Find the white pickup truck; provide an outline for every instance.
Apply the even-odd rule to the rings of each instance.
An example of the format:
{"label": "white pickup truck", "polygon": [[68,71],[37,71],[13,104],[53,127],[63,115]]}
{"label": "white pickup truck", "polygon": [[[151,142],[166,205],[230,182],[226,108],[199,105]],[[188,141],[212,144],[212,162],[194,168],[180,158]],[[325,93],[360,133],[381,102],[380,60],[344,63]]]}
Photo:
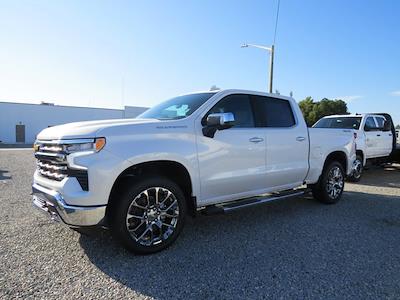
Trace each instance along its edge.
{"label": "white pickup truck", "polygon": [[356,138],[357,158],[355,164],[355,171],[349,179],[356,182],[361,179],[363,168],[367,162],[381,163],[386,161],[396,148],[396,136],[395,131],[391,117],[387,114],[375,114],[367,113],[365,114],[341,115],[333,115],[322,118],[313,125],[313,128],[350,129],[355,130]]}
{"label": "white pickup truck", "polygon": [[116,238],[128,249],[136,253],[151,253],[164,249],[174,241],[182,229],[186,214],[227,212],[240,208],[280,199],[301,195],[307,191],[304,187],[308,184],[317,200],[328,204],[335,203],[341,198],[345,177],[351,174],[356,156],[353,130],[308,129],[298,106],[294,99],[273,94],[240,90],[223,90],[219,91],[194,93],[173,98],[150,109],[135,119],[109,120],[72,123],[44,129],[38,136],[34,146],[37,163],[33,185],[33,202],[36,207],[69,226],[79,230],[86,227],[97,226],[109,227]]}

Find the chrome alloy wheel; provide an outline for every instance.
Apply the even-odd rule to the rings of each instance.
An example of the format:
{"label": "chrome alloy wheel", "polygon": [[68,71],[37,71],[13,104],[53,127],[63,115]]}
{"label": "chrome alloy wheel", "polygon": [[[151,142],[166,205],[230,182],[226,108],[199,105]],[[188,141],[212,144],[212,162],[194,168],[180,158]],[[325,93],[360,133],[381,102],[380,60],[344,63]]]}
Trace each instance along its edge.
{"label": "chrome alloy wheel", "polygon": [[344,185],[344,177],[341,170],[338,166],[334,166],[329,172],[326,186],[326,190],[328,194],[331,199],[336,199],[341,193],[343,189]]}
{"label": "chrome alloy wheel", "polygon": [[177,226],[179,215],[179,206],[178,201],[174,194],[166,188],[160,187],[152,187],[143,191],[136,196],[131,203],[128,209],[126,217],[126,227],[132,238],[137,242],[144,246],[150,246],[160,244],[171,236]]}
{"label": "chrome alloy wheel", "polygon": [[356,159],[353,164],[353,172],[352,176],[356,179],[359,179],[361,177],[362,169],[362,162],[358,159]]}

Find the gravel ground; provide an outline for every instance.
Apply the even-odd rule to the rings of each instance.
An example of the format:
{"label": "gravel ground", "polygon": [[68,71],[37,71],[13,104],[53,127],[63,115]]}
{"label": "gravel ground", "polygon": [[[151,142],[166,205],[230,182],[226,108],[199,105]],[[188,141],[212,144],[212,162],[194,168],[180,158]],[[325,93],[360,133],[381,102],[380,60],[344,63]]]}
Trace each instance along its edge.
{"label": "gravel ground", "polygon": [[150,256],[135,256],[125,251],[105,232],[89,236],[81,235],[59,224],[53,223],[32,209],[29,195],[32,175],[35,165],[31,150],[0,150],[0,298],[92,299],[99,298],[115,299],[120,298],[158,298],[162,299],[177,298],[223,299],[240,298],[317,298],[400,299],[400,165],[384,168],[373,168],[368,171],[360,184],[347,184],[342,201],[332,206],[322,205],[308,198],[290,199],[240,211],[227,215],[189,219],[185,228],[177,242],[166,251]]}

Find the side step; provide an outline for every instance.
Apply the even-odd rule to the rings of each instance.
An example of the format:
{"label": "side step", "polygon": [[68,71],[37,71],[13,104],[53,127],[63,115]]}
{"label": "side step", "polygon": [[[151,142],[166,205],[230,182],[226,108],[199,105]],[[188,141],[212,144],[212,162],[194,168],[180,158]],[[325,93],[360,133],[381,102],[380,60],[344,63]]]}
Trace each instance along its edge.
{"label": "side step", "polygon": [[212,205],[205,207],[202,211],[203,214],[210,215],[225,213],[240,209],[278,200],[286,199],[288,198],[302,196],[310,190],[305,188],[306,189],[299,189],[286,191],[248,198],[241,199],[234,201],[220,204]]}

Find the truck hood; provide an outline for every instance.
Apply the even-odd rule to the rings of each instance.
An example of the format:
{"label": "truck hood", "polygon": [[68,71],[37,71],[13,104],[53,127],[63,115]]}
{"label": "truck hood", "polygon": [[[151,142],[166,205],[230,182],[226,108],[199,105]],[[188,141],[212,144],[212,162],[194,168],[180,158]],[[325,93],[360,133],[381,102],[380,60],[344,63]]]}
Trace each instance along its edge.
{"label": "truck hood", "polygon": [[37,139],[45,140],[62,139],[87,138],[94,138],[99,130],[119,126],[128,126],[137,124],[158,123],[161,121],[155,119],[114,119],[110,120],[102,120],[92,121],[76,122],[59,125],[47,128],[43,130],[38,134]]}

